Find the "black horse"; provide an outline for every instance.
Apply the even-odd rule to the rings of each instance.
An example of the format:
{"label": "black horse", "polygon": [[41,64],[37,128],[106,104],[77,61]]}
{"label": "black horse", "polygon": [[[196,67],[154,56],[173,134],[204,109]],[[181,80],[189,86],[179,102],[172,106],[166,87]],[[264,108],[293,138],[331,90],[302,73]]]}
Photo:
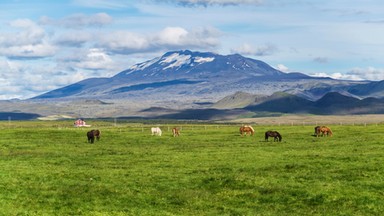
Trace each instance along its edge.
{"label": "black horse", "polygon": [[276,141],[281,142],[282,138],[282,137],[279,132],[275,131],[269,131],[265,132],[265,141],[268,141],[269,136],[270,137],[274,137],[274,141]]}
{"label": "black horse", "polygon": [[95,137],[98,142],[100,139],[101,132],[100,131],[96,129],[97,130],[92,130],[87,132],[87,136],[89,144],[90,143],[94,143]]}

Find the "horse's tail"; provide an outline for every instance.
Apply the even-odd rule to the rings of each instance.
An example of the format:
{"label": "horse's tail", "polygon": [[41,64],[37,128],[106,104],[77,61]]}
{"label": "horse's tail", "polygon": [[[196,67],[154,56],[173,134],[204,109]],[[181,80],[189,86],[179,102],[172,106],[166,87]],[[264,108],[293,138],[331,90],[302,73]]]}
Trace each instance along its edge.
{"label": "horse's tail", "polygon": [[329,135],[330,136],[334,135],[333,134],[331,129],[329,128],[328,127]]}
{"label": "horse's tail", "polygon": [[320,134],[321,126],[317,126],[314,128],[315,132],[315,134],[314,132],[315,136],[319,136]]}
{"label": "horse's tail", "polygon": [[269,131],[265,132],[265,140],[268,140],[269,133],[267,132]]}

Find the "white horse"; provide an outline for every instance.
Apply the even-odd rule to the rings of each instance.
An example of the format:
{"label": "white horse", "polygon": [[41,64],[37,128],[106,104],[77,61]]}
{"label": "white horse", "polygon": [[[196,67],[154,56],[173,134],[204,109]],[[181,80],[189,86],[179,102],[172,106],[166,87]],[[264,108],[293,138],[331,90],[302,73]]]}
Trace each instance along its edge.
{"label": "white horse", "polygon": [[160,128],[158,127],[155,127],[151,128],[151,132],[153,136],[154,135],[161,136],[162,134],[162,132]]}

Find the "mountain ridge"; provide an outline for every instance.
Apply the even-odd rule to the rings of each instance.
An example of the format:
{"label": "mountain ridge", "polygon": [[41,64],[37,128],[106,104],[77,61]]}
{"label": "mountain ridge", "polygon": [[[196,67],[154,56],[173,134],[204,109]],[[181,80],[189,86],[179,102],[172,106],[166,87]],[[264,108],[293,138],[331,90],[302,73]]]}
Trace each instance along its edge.
{"label": "mountain ridge", "polygon": [[[191,97],[195,100],[201,98],[206,98],[213,102],[233,93],[238,91],[242,91],[251,93],[270,94],[277,91],[286,91],[292,93],[295,91],[305,93],[310,98],[310,93],[325,86],[330,88],[337,83],[343,87],[353,84],[363,84],[367,82],[345,81],[336,81],[332,79],[328,79],[312,77],[298,72],[290,73],[284,73],[270,66],[266,63],[262,61],[244,57],[238,54],[225,55],[221,55],[209,52],[193,52],[188,50],[168,52],[161,56],[132,66],[128,69],[108,78],[90,78],[37,96],[31,99],[45,99],[49,98],[54,99],[66,98],[97,97],[103,99],[122,99],[131,97],[138,99],[142,95],[150,96],[156,94],[158,95],[151,99],[162,98],[167,94],[179,95],[181,100]],[[170,85],[158,85],[162,83],[166,83]],[[130,89],[129,93],[121,90],[125,90]],[[162,88],[157,92],[152,90]],[[162,91],[166,94],[161,95]]]}
{"label": "mountain ridge", "polygon": [[[242,56],[238,54],[222,55],[210,52],[198,52],[186,50],[168,52],[158,57],[139,63],[135,64],[111,77],[90,78],[62,87],[23,101],[23,103],[31,102],[35,106],[40,103],[52,104],[58,110],[70,109],[67,113],[99,117],[118,116],[161,116],[166,117],[188,115],[203,115],[204,110],[212,114],[217,112],[223,117],[226,113],[232,116],[244,112],[311,113],[315,114],[332,113],[358,113],[365,113],[384,112],[379,106],[383,101],[379,100],[384,97],[384,81],[367,81],[337,80],[330,78],[312,77],[299,72],[285,73],[274,68],[262,61]],[[99,100],[103,103],[89,103],[77,105],[76,101],[82,102]],[[162,109],[149,109],[152,107],[159,107]],[[89,111],[83,110],[84,108],[93,110]],[[168,111],[170,115],[166,115]]]}

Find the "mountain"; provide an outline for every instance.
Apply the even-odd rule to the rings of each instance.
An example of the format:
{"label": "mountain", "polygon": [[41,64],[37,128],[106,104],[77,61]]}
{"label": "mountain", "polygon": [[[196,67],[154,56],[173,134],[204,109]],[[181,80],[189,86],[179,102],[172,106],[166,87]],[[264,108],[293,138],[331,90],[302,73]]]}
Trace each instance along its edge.
{"label": "mountain", "polygon": [[371,82],[362,84],[358,84],[351,87],[344,89],[348,92],[353,95],[356,95],[362,97],[377,97],[382,98],[384,94],[384,81],[375,81]]}
{"label": "mountain", "polygon": [[304,92],[312,87],[332,86],[337,85],[342,87],[358,83],[350,81],[339,81],[328,79],[311,77],[300,73],[285,73],[278,70],[261,61],[244,57],[238,54],[228,55],[223,55],[207,52],[194,52],[187,50],[164,53],[163,56],[141,63],[134,65],[128,69],[119,73],[112,77],[108,78],[93,78],[84,80],[65,87],[54,90],[38,96],[32,99],[61,99],[65,98],[70,99],[88,98],[107,99],[127,99],[161,101],[172,98],[175,100],[190,103],[197,100],[212,102],[216,102],[224,97],[239,91],[255,94],[262,94],[269,95],[277,91],[286,91],[290,93],[298,92],[296,93]]}
{"label": "mountain", "polygon": [[179,118],[194,119],[225,118],[224,116],[248,115],[257,112],[302,113],[325,114],[338,113],[342,114],[353,113],[384,113],[381,100],[384,96],[384,81],[377,82],[365,81],[337,80],[329,78],[312,77],[298,72],[288,73],[280,71],[261,61],[245,57],[238,54],[222,55],[210,52],[195,52],[187,50],[168,52],[156,58],[136,64],[112,77],[94,78],[87,79],[43,94],[27,100],[2,107],[0,111],[7,112],[14,110],[26,113],[35,113],[41,116],[62,114],[80,117],[117,117],[121,116]]}

